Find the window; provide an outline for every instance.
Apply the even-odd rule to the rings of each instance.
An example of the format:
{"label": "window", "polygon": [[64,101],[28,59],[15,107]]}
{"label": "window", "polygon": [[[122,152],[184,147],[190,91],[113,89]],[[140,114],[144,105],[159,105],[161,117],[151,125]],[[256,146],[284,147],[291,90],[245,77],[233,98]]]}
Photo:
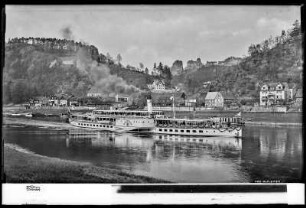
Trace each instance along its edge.
{"label": "window", "polygon": [[162,131],[162,129],[159,129],[159,131]]}
{"label": "window", "polygon": [[190,133],[190,130],[186,130],[187,133]]}
{"label": "window", "polygon": [[199,139],[200,142],[203,142],[203,139]]}
{"label": "window", "polygon": [[198,131],[194,130],[193,129],[193,133],[196,133]]}
{"label": "window", "polygon": [[199,133],[203,133],[203,130],[199,130]]}
{"label": "window", "polygon": [[181,132],[184,132],[184,130],[181,130]]}
{"label": "window", "polygon": [[166,132],[169,130],[165,129],[163,130]]}
{"label": "window", "polygon": [[173,132],[173,129],[168,130],[171,132]]}
{"label": "window", "polygon": [[176,132],[178,132],[177,128],[175,131]]}

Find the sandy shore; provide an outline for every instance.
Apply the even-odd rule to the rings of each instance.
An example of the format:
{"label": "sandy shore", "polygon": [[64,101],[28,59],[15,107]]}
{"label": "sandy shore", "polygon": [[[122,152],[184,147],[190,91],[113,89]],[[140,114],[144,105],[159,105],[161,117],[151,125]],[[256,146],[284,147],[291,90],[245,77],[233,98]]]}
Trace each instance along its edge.
{"label": "sandy shore", "polygon": [[4,182],[9,183],[170,183],[166,181],[149,177],[136,175],[112,169],[94,166],[89,163],[81,162],[77,162],[39,155],[12,144],[4,144]]}

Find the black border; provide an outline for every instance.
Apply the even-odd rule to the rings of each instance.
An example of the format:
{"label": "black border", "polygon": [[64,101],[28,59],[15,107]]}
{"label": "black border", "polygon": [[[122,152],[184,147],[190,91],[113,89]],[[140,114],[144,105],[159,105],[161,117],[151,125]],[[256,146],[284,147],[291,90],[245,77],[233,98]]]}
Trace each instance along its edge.
{"label": "black border", "polygon": [[[116,4],[125,5],[168,5],[249,5],[282,6],[282,5],[286,6],[290,5],[295,6],[301,6],[301,21],[303,37],[303,46],[305,50],[305,40],[304,42],[305,34],[305,0],[295,0],[291,1],[287,0],[253,0],[249,1],[237,0],[232,1],[218,0],[213,0],[201,1],[197,0],[181,1],[168,0],[162,1],[135,0],[131,1],[123,0],[105,0],[101,1],[95,0],[79,1],[65,0],[61,1],[57,0],[46,0],[42,1],[36,0],[4,0],[0,2],[1,12],[0,21],[1,27],[1,44],[1,69],[4,65],[5,25],[5,5],[97,5],[95,4],[104,5],[118,5]],[[257,192],[287,192],[287,186],[283,184],[275,185],[277,184],[240,184],[220,185],[216,184],[208,185],[190,185],[179,184],[175,185],[122,185],[117,193],[216,193]],[[302,134],[304,137],[304,126],[305,120],[304,114],[305,110],[304,99],[303,100],[303,123]],[[3,159],[1,165],[1,182],[3,178]],[[305,183],[305,179],[304,174],[302,174],[301,183]],[[303,66],[305,70],[305,52],[303,55],[304,62]],[[304,155],[304,142],[303,144],[303,157]],[[306,93],[303,88],[304,98]],[[304,165],[301,172],[304,173]],[[1,86],[1,96],[2,94],[2,84]],[[1,150],[3,150],[3,140],[2,145]],[[305,78],[303,74],[303,83]],[[2,72],[1,77],[2,79]]]}

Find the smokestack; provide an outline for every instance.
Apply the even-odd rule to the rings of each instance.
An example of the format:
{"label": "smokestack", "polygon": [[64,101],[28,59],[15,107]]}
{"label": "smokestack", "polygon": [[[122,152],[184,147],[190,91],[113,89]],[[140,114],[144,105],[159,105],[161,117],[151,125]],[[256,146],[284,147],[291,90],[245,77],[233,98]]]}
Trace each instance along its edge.
{"label": "smokestack", "polygon": [[152,103],[151,96],[148,96],[147,99],[147,108],[149,113],[152,113]]}

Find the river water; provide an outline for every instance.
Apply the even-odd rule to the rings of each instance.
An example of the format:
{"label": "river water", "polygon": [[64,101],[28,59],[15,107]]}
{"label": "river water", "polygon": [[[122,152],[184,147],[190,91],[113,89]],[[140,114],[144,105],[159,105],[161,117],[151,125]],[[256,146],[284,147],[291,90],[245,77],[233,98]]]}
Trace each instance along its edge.
{"label": "river water", "polygon": [[7,125],[2,128],[4,142],[16,144],[37,154],[76,161],[89,162],[96,166],[106,167],[136,174],[149,176],[181,183],[215,183],[274,182],[301,182],[303,165],[302,128],[298,127],[279,128],[271,127],[243,127],[243,138],[230,138],[208,137],[203,138],[195,137],[185,137],[153,134],[117,133],[79,129],[67,130],[34,127],[19,125]]}

